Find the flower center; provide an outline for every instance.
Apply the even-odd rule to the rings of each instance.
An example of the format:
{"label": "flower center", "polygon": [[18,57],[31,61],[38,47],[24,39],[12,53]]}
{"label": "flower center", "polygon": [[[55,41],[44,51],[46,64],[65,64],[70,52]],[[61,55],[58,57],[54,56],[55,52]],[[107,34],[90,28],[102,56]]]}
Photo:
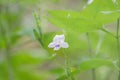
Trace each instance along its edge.
{"label": "flower center", "polygon": [[55,47],[60,47],[60,45],[58,44],[56,44]]}

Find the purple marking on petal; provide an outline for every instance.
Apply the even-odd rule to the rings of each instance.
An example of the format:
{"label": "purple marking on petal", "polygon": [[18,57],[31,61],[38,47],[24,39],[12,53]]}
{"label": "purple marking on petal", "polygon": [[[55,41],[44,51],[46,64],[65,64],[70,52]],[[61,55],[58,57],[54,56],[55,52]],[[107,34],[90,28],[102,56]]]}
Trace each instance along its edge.
{"label": "purple marking on petal", "polygon": [[56,47],[60,47],[60,45],[58,44],[56,45],[54,46]]}

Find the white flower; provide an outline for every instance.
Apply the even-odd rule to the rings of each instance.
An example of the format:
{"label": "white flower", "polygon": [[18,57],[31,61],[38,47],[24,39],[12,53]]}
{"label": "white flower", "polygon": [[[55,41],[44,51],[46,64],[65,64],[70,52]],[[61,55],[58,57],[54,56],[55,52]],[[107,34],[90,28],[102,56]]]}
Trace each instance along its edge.
{"label": "white flower", "polygon": [[86,3],[90,4],[95,0],[88,0],[88,2]]}
{"label": "white flower", "polygon": [[56,35],[53,39],[53,41],[47,46],[50,48],[54,48],[54,50],[59,50],[61,48],[68,48],[69,46],[67,42],[63,42],[65,41],[65,38],[64,34],[62,35]]}

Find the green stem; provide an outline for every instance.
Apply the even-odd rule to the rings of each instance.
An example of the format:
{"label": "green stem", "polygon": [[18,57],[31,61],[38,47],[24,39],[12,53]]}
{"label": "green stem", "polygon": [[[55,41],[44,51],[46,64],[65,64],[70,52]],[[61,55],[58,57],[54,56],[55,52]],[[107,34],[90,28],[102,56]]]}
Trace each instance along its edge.
{"label": "green stem", "polygon": [[11,51],[10,50],[11,46],[9,45],[11,45],[9,40],[8,37],[8,33],[3,27],[5,26],[1,26],[1,31],[3,32],[1,32],[4,37],[3,38],[5,42],[5,47],[6,45],[5,50],[5,56],[7,61],[8,69],[8,80],[14,80],[13,68],[11,62],[11,57],[10,59],[11,55],[10,57]]}
{"label": "green stem", "polygon": [[116,37],[114,34],[103,28],[101,28],[101,30],[110,35],[114,37]]}
{"label": "green stem", "polygon": [[[87,35],[88,44],[89,54],[91,57],[93,53],[92,50],[91,41],[90,40],[89,33],[85,34]],[[96,76],[95,69],[92,69],[92,77],[93,79],[91,80],[96,80]]]}
{"label": "green stem", "polygon": [[11,58],[10,53],[10,45],[7,41],[6,48],[6,57],[8,65],[8,70],[9,80],[14,80],[13,68],[11,64],[11,60],[10,56]]}
{"label": "green stem", "polygon": [[5,50],[6,50],[5,54],[7,62],[8,68],[8,80],[14,80],[14,75],[13,71],[14,73],[11,61],[11,39],[10,41],[11,37],[10,37],[12,30],[13,27],[10,22],[11,20],[10,15],[9,17],[10,13],[9,15],[9,9],[10,5],[9,7],[10,3],[10,0],[7,0],[6,5],[6,17],[7,15],[6,21],[8,25],[9,26],[6,26],[2,25],[1,27],[3,31],[3,33],[2,33],[4,36],[4,40],[6,45],[5,46]]}
{"label": "green stem", "polygon": [[[118,65],[120,69],[120,51],[119,47],[120,49],[119,44],[119,18],[117,21],[117,27],[116,36],[117,42],[117,46],[118,58]],[[118,80],[120,80],[120,72],[119,70]]]}
{"label": "green stem", "polygon": [[64,49],[65,61],[66,70],[67,80],[71,79],[69,80],[75,80],[73,76],[74,75],[71,75],[70,67],[69,62],[68,54]]}
{"label": "green stem", "polygon": [[96,75],[94,67],[92,70],[92,76],[93,80],[96,80]]}
{"label": "green stem", "polygon": [[35,35],[37,40],[41,43],[42,47],[44,47],[43,41],[43,37],[44,37],[42,33],[41,23],[39,22],[41,22],[40,18],[40,14],[39,16],[36,12],[33,12],[36,24],[37,30],[35,28],[33,31]]}
{"label": "green stem", "polygon": [[91,41],[90,40],[89,33],[86,34],[87,36],[88,48],[90,56],[91,56],[93,52],[92,51]]}

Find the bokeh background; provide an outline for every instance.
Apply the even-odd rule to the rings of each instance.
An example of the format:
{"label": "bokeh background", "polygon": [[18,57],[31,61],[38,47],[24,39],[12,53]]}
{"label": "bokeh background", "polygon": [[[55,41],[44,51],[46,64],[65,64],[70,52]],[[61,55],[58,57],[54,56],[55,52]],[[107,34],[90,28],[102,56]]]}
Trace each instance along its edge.
{"label": "bokeh background", "polygon": [[[54,80],[62,74],[64,73],[64,56],[63,54],[59,52],[55,52],[46,48],[47,49],[44,49],[34,36],[33,29],[36,29],[36,24],[34,16],[34,12],[36,12],[40,17],[40,21],[43,34],[45,34],[58,31],[65,32],[59,28],[58,28],[49,22],[46,17],[49,16],[48,13],[49,10],[68,10],[81,11],[86,4],[88,0],[0,0],[0,80]],[[92,45],[91,48],[92,46],[93,57],[95,53],[96,58],[110,59],[114,61],[114,63],[117,57],[116,50],[117,52],[116,43],[116,39],[112,36],[101,31],[94,31],[89,33],[90,40]],[[85,32],[78,37],[78,38],[74,37],[75,35],[68,34],[67,38],[68,42],[72,47],[69,48],[69,56],[71,64],[72,65],[77,65],[83,61],[89,59],[89,50],[87,37]],[[117,70],[112,68],[108,66],[103,66],[103,65],[95,69],[96,75],[96,80],[116,80],[118,74]],[[75,76],[76,80],[92,80],[92,75],[91,70],[85,70],[76,75]],[[113,33],[115,33],[115,26],[116,21],[107,25],[105,25],[107,29]],[[50,35],[45,38],[45,41],[46,45],[52,40],[53,36],[54,35]],[[90,65],[85,65],[88,66]]]}

